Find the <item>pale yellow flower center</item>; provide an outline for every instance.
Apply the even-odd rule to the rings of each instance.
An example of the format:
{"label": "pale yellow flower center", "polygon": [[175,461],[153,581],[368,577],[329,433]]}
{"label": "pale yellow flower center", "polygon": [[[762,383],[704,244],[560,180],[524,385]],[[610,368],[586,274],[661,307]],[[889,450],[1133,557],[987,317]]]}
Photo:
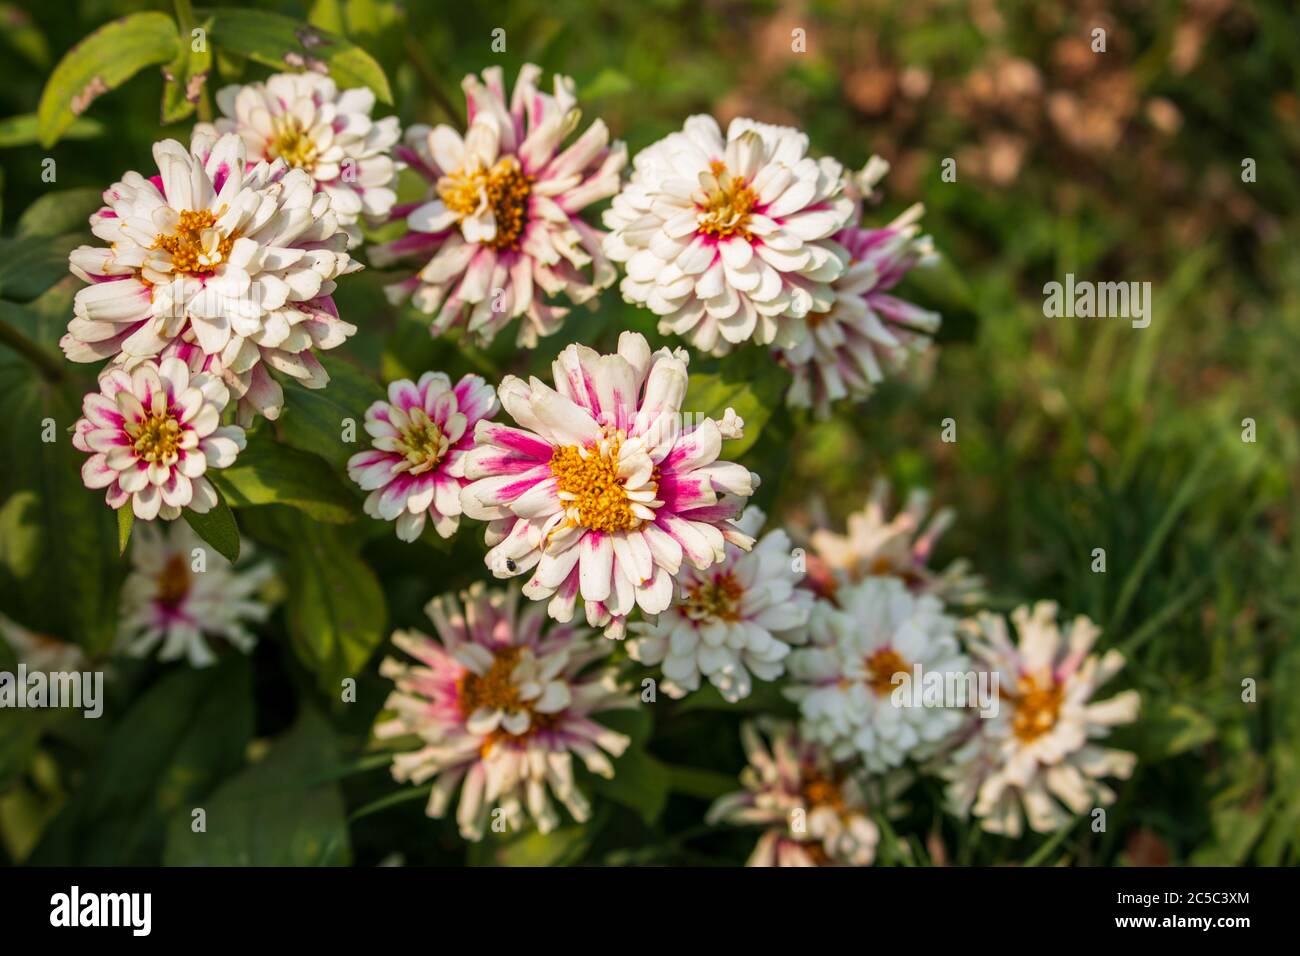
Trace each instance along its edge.
{"label": "pale yellow flower center", "polygon": [[127,435],[133,439],[133,447],[138,457],[150,462],[170,462],[176,460],[181,436],[181,424],[170,412],[157,415],[150,414],[142,422],[126,424]]}
{"label": "pale yellow flower center", "polygon": [[408,414],[411,423],[400,433],[399,444],[403,454],[412,467],[408,470],[413,474],[418,474],[429,471],[440,462],[448,449],[450,444],[440,427],[427,416],[422,408],[414,408]]}
{"label": "pale yellow flower center", "polygon": [[1017,738],[1027,743],[1050,731],[1056,723],[1063,700],[1063,688],[1053,680],[1040,687],[1034,677],[1027,675],[1019,678],[1015,692],[1003,691],[1002,696],[1013,704],[1012,726]]}
{"label": "pale yellow flower center", "polygon": [[732,572],[728,571],[720,574],[710,581],[703,581],[688,587],[682,607],[685,614],[689,619],[696,621],[714,620],[737,621],[741,618],[739,606],[745,590]]}
{"label": "pale yellow flower center", "polygon": [[181,210],[175,232],[171,234],[158,234],[155,238],[152,248],[164,250],[171,255],[173,272],[193,275],[211,275],[229,255],[236,237],[232,235],[223,237],[215,228],[216,216],[212,210]]}
{"label": "pale yellow flower center", "polygon": [[266,148],[268,159],[282,158],[291,166],[309,170],[315,165],[318,155],[317,146],[297,117],[286,115],[276,119],[274,126],[274,133]]}
{"label": "pale yellow flower center", "polygon": [[486,204],[493,214],[496,230],[494,238],[485,244],[497,249],[513,249],[517,247],[527,222],[528,201],[535,177],[524,174],[516,158],[506,155],[490,168],[472,165],[442,177],[437,184],[437,191],[444,204],[461,220],[474,216]]}
{"label": "pale yellow flower center", "polygon": [[567,446],[554,449],[549,465],[559,492],[572,497],[568,499],[571,512],[576,511],[577,520],[583,527],[602,532],[628,531],[639,526],[644,520],[634,512],[623,481],[617,474],[620,442],[612,441],[604,455],[595,446],[584,451],[577,446]]}
{"label": "pale yellow flower center", "polygon": [[722,161],[712,161],[710,165],[710,173],[701,175],[701,189],[696,195],[698,232],[724,239],[737,235],[747,240],[753,239],[747,228],[752,213],[758,202],[758,194],[747,185],[743,179],[733,176]]}

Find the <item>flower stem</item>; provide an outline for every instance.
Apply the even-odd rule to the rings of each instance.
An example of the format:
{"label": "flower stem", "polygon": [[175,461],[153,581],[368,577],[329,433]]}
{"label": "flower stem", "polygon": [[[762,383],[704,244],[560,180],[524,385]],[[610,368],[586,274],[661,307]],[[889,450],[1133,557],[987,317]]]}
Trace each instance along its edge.
{"label": "flower stem", "polygon": [[45,349],[29,339],[16,328],[4,321],[0,321],[0,343],[8,347],[31,363],[48,381],[54,382],[61,381],[65,376],[65,370],[60,362]]}
{"label": "flower stem", "polygon": [[[186,38],[191,37],[195,26],[195,17],[191,0],[174,0],[174,6],[178,25],[179,43],[187,42]],[[213,117],[211,104],[209,99],[206,79],[200,88],[197,104],[198,119],[202,122],[211,122]]]}

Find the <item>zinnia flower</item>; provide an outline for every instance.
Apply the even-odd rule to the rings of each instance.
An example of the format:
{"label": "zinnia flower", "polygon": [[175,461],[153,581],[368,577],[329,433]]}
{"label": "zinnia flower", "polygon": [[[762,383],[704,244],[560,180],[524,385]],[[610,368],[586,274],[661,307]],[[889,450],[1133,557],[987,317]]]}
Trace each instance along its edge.
{"label": "zinnia flower", "polygon": [[267,366],[313,389],[325,386],[329,377],[311,350],[336,348],[356,329],[339,319],[331,297],[335,277],[361,268],[345,251],[347,239],[325,193],[313,193],[314,182],[305,170],[289,168],[284,161],[246,165],[244,142],[234,133],[215,140],[199,133],[188,150],[174,139],[156,143],[153,150],[160,174],[149,179],[130,171],[104,194],[107,205],[91,217],[92,230],[109,248],[79,247],[69,256],[73,274],[92,284],[76,293],[74,315],[60,344],[69,360],[86,363],[109,357],[128,368],[178,342],[197,345],[240,402],[240,421],[247,424],[255,414],[276,418],[284,401],[281,387],[268,375]]}
{"label": "zinnia flower", "polygon": [[794,129],[737,118],[730,124],[725,140],[714,118],[702,114],[688,119],[683,128],[636,155],[633,176],[603,217],[611,231],[604,245],[610,258],[627,265],[620,288],[626,301],[643,305],[660,317],[660,332],[686,335],[699,350],[719,355],[748,340],[792,349],[807,336],[806,316],[828,311],[834,303],[831,282],[843,273],[848,255],[831,237],[851,223],[856,204],[845,192],[842,166],[831,158],[808,158],[808,136]]}
{"label": "zinnia flower", "polygon": [[399,539],[412,542],[421,535],[428,517],[440,537],[449,538],[457,529],[461,512],[460,494],[464,481],[464,457],[473,443],[474,426],[498,412],[498,405],[493,389],[478,375],[466,375],[453,387],[447,374],[440,372],[425,372],[417,383],[403,378],[388,385],[389,402],[375,401],[366,412],[365,430],[373,437],[373,448],[354,455],[348,460],[348,476],[370,494],[365,501],[365,512],[372,517],[395,522]]}
{"label": "zinnia flower", "polygon": [[941,316],[900,299],[889,293],[908,271],[934,257],[929,237],[918,236],[922,206],[915,205],[882,230],[851,227],[837,234],[834,239],[849,252],[849,267],[832,285],[834,302],[828,312],[808,314],[805,321],[811,333],[795,345],[778,351],[778,358],[793,372],[793,381],[787,394],[788,405],[814,408],[819,417],[829,417],[831,402],[846,398],[857,400],[868,397],[887,372],[899,371],[911,357],[927,350],[941,323]]}
{"label": "zinnia flower", "polygon": [[462,606],[449,595],[431,600],[426,610],[438,634],[437,640],[415,631],[395,632],[392,643],[420,662],[418,666],[388,657],[380,672],[397,683],[384,707],[396,715],[374,727],[379,740],[415,735],[423,742],[419,749],[394,756],[393,779],[417,784],[434,780],[426,814],[437,819],[445,815],[459,786],[460,794],[456,817],[463,838],[481,840],[491,812],[498,807],[515,830],[532,817],[541,833],[550,832],[561,820],[551,798],[555,797],[579,823],[590,818],[590,803],[575,785],[573,763],[575,755],[593,773],[611,779],[615,773],[610,758],[622,755],[630,739],[591,719],[600,712],[637,706],[636,698],[619,687],[612,668],[603,662],[612,647],[584,628],[565,625],[547,626],[542,607],[528,604],[520,611],[517,587],[488,591],[480,582],[461,595]]}
{"label": "zinnia flower", "polygon": [[91,455],[82,468],[82,479],[89,489],[107,488],[106,501],[115,511],[130,502],[135,517],[146,520],[160,517],[170,520],[180,516],[183,507],[204,514],[219,502],[215,491],[205,475],[209,468],[228,468],[246,444],[242,427],[220,425],[220,415],[230,396],[224,384],[203,371],[193,375],[182,359],[170,356],[159,362],[144,360],[129,373],[120,368],[107,368],[99,379],[100,391],[87,394],[83,402],[83,417],[76,422],[72,441],[75,448]]}
{"label": "zinnia flower", "polygon": [[410,258],[424,263],[416,275],[388,289],[394,302],[410,297],[417,310],[433,316],[432,331],[436,336],[461,325],[485,344],[514,318],[521,318],[517,342],[528,347],[558,330],[568,309],[546,302],[563,293],[574,304],[586,303],[615,280],[615,271],[601,250],[602,232],[580,218],[583,209],[618,192],[620,171],[627,161],[623,143],[609,143],[608,129],[599,118],[566,148],[560,149],[581,121],[571,78],[555,76],[553,96],[537,90],[540,67],[524,65],[508,102],[500,67],[483,70],[483,82],[471,74],[461,83],[468,101],[469,125],[464,137],[449,126],[411,126],[399,155],[431,184],[426,202],[396,210],[406,218],[409,234],[387,245],[371,248],[371,260],[376,266]]}
{"label": "zinnia flower", "polygon": [[[792,644],[802,642],[814,595],[796,587],[803,573],[795,570],[790,539],[782,529],[770,531],[748,553],[728,542],[724,561],[701,571],[687,566],[679,576],[679,599],[653,622],[632,624],[631,630],[639,636],[628,648],[633,659],[649,665],[662,664],[665,680],[661,686],[670,696],[679,698],[699,688],[702,673],[717,687],[725,700],[733,703],[750,695],[753,677],[770,681],[784,674],[784,661]],[[755,537],[765,521],[765,514],[751,505],[735,524],[745,534]]]}
{"label": "zinnia flower", "polygon": [[835,765],[821,748],[800,738],[793,724],[763,718],[741,725],[741,735],[749,764],[740,774],[744,791],[719,798],[708,811],[707,822],[766,827],[746,865],[751,866],[867,866],[873,861],[880,834],[877,825],[867,816],[867,804],[862,789],[842,765]]}
{"label": "zinnia flower", "polygon": [[32,672],[38,671],[46,673],[82,671],[89,661],[79,645],[59,639],[47,634],[35,632],[0,614],[0,640],[7,644],[20,664],[24,664]]}
{"label": "zinnia flower", "polygon": [[273,572],[268,564],[236,569],[229,561],[207,545],[183,522],[175,522],[163,529],[147,524],[133,530],[131,549],[132,570],[121,591],[119,639],[126,653],[138,657],[148,656],[158,647],[158,659],[165,661],[184,659],[195,668],[214,664],[218,658],[213,648],[223,642],[247,654],[257,641],[247,624],[264,622],[271,608],[256,594]]}
{"label": "zinnia flower", "polygon": [[840,608],[819,601],[809,621],[810,645],[792,651],[786,665],[794,684],[785,693],[801,707],[803,736],[827,747],[834,759],[845,760],[859,755],[868,771],[881,772],[900,765],[909,757],[923,758],[935,752],[961,724],[963,711],[951,706],[914,705],[897,702],[895,675],[906,675],[909,680],[928,674],[964,674],[972,671],[968,659],[961,653],[956,636],[957,621],[943,613],[942,603],[932,596],[911,594],[898,578],[870,578],[839,590]]}
{"label": "zinnia flower", "polygon": [[912,591],[933,595],[950,604],[964,604],[976,600],[982,591],[982,579],[969,573],[969,562],[959,559],[938,573],[928,566],[935,544],[951,525],[956,513],[948,507],[930,515],[930,494],[922,489],[913,489],[908,495],[904,509],[889,517],[891,491],[889,481],[877,479],[865,508],[848,515],[846,533],[842,535],[825,528],[814,530],[810,538],[816,564],[829,570],[830,575],[821,574],[816,587],[833,600],[840,582],[856,583],[869,576],[898,576]]}
{"label": "zinnia flower", "polygon": [[1054,602],[1039,602],[1031,609],[1023,605],[1010,615],[1018,638],[1013,644],[1003,617],[985,612],[978,617],[969,645],[973,655],[996,673],[1002,689],[998,716],[980,721],[975,734],[954,752],[944,774],[951,782],[948,797],[959,814],[974,813],[985,830],[1017,838],[1022,831],[1022,811],[1032,829],[1043,834],[1059,829],[1075,815],[1112,802],[1116,795],[1102,780],[1106,777],[1129,778],[1136,761],[1135,755],[1095,743],[1109,735],[1112,727],[1136,720],[1140,701],[1136,690],[1124,691],[1104,701],[1092,701],[1099,688],[1122,669],[1125,659],[1115,648],[1100,656],[1089,653],[1101,631],[1084,615],[1063,629],[1056,623],[1057,607]]}
{"label": "zinnia flower", "polygon": [[315,182],[315,188],[329,196],[331,209],[349,236],[349,248],[360,244],[362,237],[357,222],[363,217],[375,223],[388,215],[396,199],[395,188],[399,166],[390,155],[401,134],[396,116],[375,120],[370,116],[375,104],[375,94],[365,87],[339,91],[333,79],[311,72],[276,74],[263,82],[227,86],[216,92],[215,100],[223,115],[212,124],[198,124],[196,128],[216,135],[234,132],[242,137],[250,157],[270,162],[282,158],[289,166],[305,170]]}
{"label": "zinnia flower", "polygon": [[757,477],[738,464],[717,461],[723,439],[740,436],[742,423],[729,408],[722,422],[705,418],[692,430],[683,431],[681,405],[687,386],[687,354],[682,350],[653,353],[642,335],[624,331],[615,354],[605,356],[578,344],[567,346],[553,364],[555,389],[534,378],[528,383],[509,375],[497,390],[502,405],[520,427],[480,421],[465,467],[464,513],[489,522],[487,564],[498,578],[532,572],[522,592],[533,600],[550,600],[549,613],[560,622],[569,620],[580,592],[589,624],[606,627],[607,637],[623,637],[626,617],[636,606],[649,615],[667,610],[683,559],[701,571],[724,560],[726,540],[748,551],[754,541],[733,523],[757,484]]}

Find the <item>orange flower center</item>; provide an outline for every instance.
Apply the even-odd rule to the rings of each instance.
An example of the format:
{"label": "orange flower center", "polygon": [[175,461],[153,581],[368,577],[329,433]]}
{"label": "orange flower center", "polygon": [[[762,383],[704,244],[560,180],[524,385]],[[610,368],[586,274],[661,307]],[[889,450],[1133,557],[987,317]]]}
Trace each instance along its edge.
{"label": "orange flower center", "polygon": [[639,526],[644,519],[634,513],[622,479],[617,475],[619,443],[613,442],[605,455],[593,448],[585,450],[573,445],[554,449],[549,465],[559,492],[572,496],[569,508],[576,509],[578,522],[586,528],[607,533],[631,530]]}
{"label": "orange flower center", "polygon": [[186,210],[179,213],[179,220],[174,234],[160,234],[156,236],[152,248],[165,250],[171,255],[174,272],[192,275],[211,275],[229,255],[236,237],[232,235],[223,237],[215,228],[216,216],[211,210],[200,210]]}
{"label": "orange flower center", "polygon": [[899,673],[906,673],[910,670],[907,661],[897,652],[889,647],[882,647],[870,655],[865,662],[867,673],[867,682],[878,696],[886,696],[894,690],[893,677]]}
{"label": "orange flower center", "polygon": [[712,580],[699,582],[689,588],[682,606],[687,617],[694,621],[721,620],[734,622],[740,620],[739,604],[745,590],[732,572],[728,571],[717,575]]}
{"label": "orange flower center", "polygon": [[516,158],[506,155],[490,168],[466,167],[440,178],[436,188],[441,201],[462,221],[480,212],[485,206],[492,211],[496,230],[494,238],[485,243],[495,249],[516,249],[527,222],[528,201],[535,177],[524,174]]}
{"label": "orange flower center", "polygon": [[702,194],[696,196],[698,232],[725,240],[736,234],[747,240],[753,239],[747,228],[751,214],[758,202],[758,195],[741,179],[732,175],[721,161],[712,161],[710,165],[711,175],[703,177]]}
{"label": "orange flower center", "polygon": [[173,463],[178,456],[181,428],[179,421],[169,413],[158,415],[149,415],[140,423],[127,424],[126,429],[128,436],[134,439],[133,447],[138,457],[150,462]]}
{"label": "orange flower center", "polygon": [[170,610],[180,606],[190,589],[190,576],[189,569],[182,555],[176,554],[169,557],[162,571],[157,578],[157,602]]}
{"label": "orange flower center", "polygon": [[1034,677],[1026,675],[1019,679],[1015,692],[1004,691],[1002,696],[1013,704],[1012,726],[1015,734],[1022,741],[1028,743],[1050,731],[1057,721],[1063,700],[1063,687],[1054,681],[1040,687]]}
{"label": "orange flower center", "polygon": [[529,727],[521,734],[513,734],[500,726],[483,741],[480,751],[484,756],[499,742],[520,742],[538,732],[556,726],[563,713],[541,713],[534,711],[529,703],[520,700],[518,688],[512,680],[512,674],[523,656],[524,648],[513,646],[496,649],[494,659],[487,673],[480,675],[468,671],[457,681],[458,701],[462,716],[466,718],[481,708],[511,712],[526,710],[530,716]]}

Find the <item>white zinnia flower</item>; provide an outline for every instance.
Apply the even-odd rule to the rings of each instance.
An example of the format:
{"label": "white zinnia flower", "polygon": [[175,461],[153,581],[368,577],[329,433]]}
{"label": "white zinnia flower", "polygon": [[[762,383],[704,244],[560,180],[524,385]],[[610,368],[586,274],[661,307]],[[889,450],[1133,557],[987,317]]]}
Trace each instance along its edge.
{"label": "white zinnia flower", "polygon": [[[717,686],[725,700],[733,703],[751,694],[753,676],[770,681],[782,676],[790,644],[802,642],[813,600],[811,592],[796,587],[803,573],[794,569],[791,541],[785,531],[776,528],[765,536],[748,553],[728,542],[724,562],[702,570],[686,567],[678,579],[679,598],[653,622],[632,624],[631,631],[639,637],[628,646],[634,660],[650,665],[661,664],[666,680],[660,685],[667,694],[679,698],[699,688],[701,673]],[[744,534],[755,537],[766,519],[760,508],[750,506],[735,524]]]}
{"label": "white zinnia flower", "polygon": [[91,284],[76,294],[73,317],[60,344],[69,360],[86,363],[109,357],[127,367],[177,345],[195,344],[208,359],[207,370],[220,375],[240,402],[240,421],[247,424],[255,414],[277,418],[283,403],[282,388],[268,374],[267,366],[311,388],[323,388],[329,377],[311,350],[336,348],[356,329],[339,319],[331,295],[336,277],[361,268],[346,252],[347,239],[325,193],[314,193],[314,182],[305,170],[289,168],[284,162],[246,164],[244,141],[232,133],[215,140],[199,133],[188,150],[174,139],[155,143],[153,151],[160,175],[147,178],[131,171],[103,194],[107,205],[91,217],[92,232],[109,247],[82,246],[70,253],[71,272]]}
{"label": "white zinnia flower", "polygon": [[881,477],[874,485],[872,494],[864,508],[848,516],[846,533],[842,535],[825,528],[813,531],[810,538],[816,564],[829,569],[832,579],[818,581],[818,587],[833,599],[839,581],[855,583],[869,576],[894,576],[900,578],[912,591],[934,595],[949,604],[964,604],[977,600],[982,589],[981,578],[969,574],[969,562],[959,559],[938,573],[928,566],[938,540],[952,524],[956,513],[949,507],[930,515],[930,494],[922,489],[913,489],[907,497],[905,507],[891,517],[889,513],[891,492],[889,481]]}
{"label": "white zinnia flower", "polygon": [[844,766],[833,763],[821,747],[800,738],[793,724],[764,718],[741,725],[741,736],[749,763],[740,776],[746,790],[719,798],[707,813],[707,822],[766,827],[746,865],[753,866],[866,866],[872,863],[881,832],[867,814],[867,803],[861,788]]}
{"label": "white zinnia flower", "polygon": [[856,204],[845,191],[841,164],[830,158],[808,158],[808,137],[797,130],[741,118],[731,121],[725,140],[714,118],[701,114],[688,119],[683,128],[636,155],[633,176],[603,216],[611,231],[604,244],[610,258],[627,264],[620,288],[626,300],[643,305],[661,317],[659,330],[687,336],[699,350],[720,355],[748,339],[785,348],[797,346],[808,334],[805,320],[809,313],[828,311],[834,302],[830,283],[843,273],[848,254],[831,238],[851,222]]}
{"label": "white zinnia flower", "polygon": [[806,321],[811,333],[793,347],[778,350],[778,358],[794,373],[786,402],[795,407],[813,407],[820,418],[829,417],[831,403],[843,398],[864,399],[887,374],[901,369],[911,357],[927,350],[942,321],[940,315],[902,300],[890,292],[909,270],[935,257],[928,236],[919,236],[922,208],[918,203],[883,229],[850,227],[833,237],[848,253],[849,267],[833,284],[834,303],[828,312],[808,314]]}
{"label": "white zinnia flower", "polygon": [[0,638],[11,648],[19,664],[24,664],[29,670],[48,673],[82,671],[88,663],[86,655],[78,645],[59,639],[47,634],[35,632],[0,614]]}
{"label": "white zinnia flower", "polygon": [[683,428],[682,402],[686,393],[688,356],[684,350],[652,352],[642,334],[623,332],[616,353],[605,356],[577,343],[564,349],[553,364],[554,389],[534,377],[528,382],[509,375],[498,388],[499,402],[519,427],[480,421],[466,462],[462,506],[468,517],[489,521],[487,564],[499,578],[532,572],[522,592],[532,600],[548,600],[552,617],[569,621],[581,592],[588,622],[615,639],[624,636],[627,616],[638,606],[647,615],[667,610],[684,561],[702,571],[724,560],[727,540],[746,550],[754,541],[733,524],[759,480],[739,464],[718,460],[724,438],[740,437],[743,422],[729,408],[721,422],[706,418],[689,430]]}
{"label": "white zinnia flower", "polygon": [[461,595],[459,604],[450,594],[431,600],[426,608],[439,636],[435,639],[415,631],[395,632],[392,643],[420,662],[416,665],[388,657],[380,671],[397,685],[384,706],[395,715],[374,727],[377,739],[419,737],[420,748],[394,756],[393,779],[416,784],[434,780],[426,813],[433,818],[444,817],[459,787],[457,822],[465,840],[482,839],[492,809],[500,807],[513,830],[532,818],[542,834],[555,829],[561,819],[551,799],[556,798],[579,823],[590,818],[590,803],[575,783],[574,757],[594,774],[612,779],[615,770],[609,758],[623,755],[630,739],[591,719],[598,713],[637,706],[636,698],[618,685],[613,668],[604,662],[613,646],[580,627],[563,624],[548,626],[543,608],[528,603],[520,612],[517,586],[489,591],[480,582]]}
{"label": "white zinnia flower", "polygon": [[149,359],[136,365],[130,373],[120,368],[107,368],[99,379],[100,391],[85,395],[82,418],[75,425],[72,442],[75,448],[91,455],[82,468],[83,483],[90,489],[107,488],[106,501],[115,511],[130,502],[134,517],[147,520],[159,517],[170,520],[179,517],[183,508],[206,514],[219,500],[206,475],[208,468],[228,468],[245,445],[244,430],[237,426],[220,426],[220,416],[230,396],[224,384],[207,373],[193,374],[182,359],[168,356],[159,363]]}
{"label": "white zinnia flower", "polygon": [[331,208],[349,235],[349,248],[360,244],[362,237],[358,222],[363,217],[372,224],[388,215],[396,199],[395,186],[400,165],[389,155],[401,136],[397,117],[371,119],[376,95],[364,86],[340,92],[332,78],[311,72],[298,74],[275,74],[263,82],[223,87],[214,97],[223,115],[212,124],[198,124],[195,129],[218,135],[233,132],[241,136],[253,161],[283,159],[289,166],[304,169],[315,182],[315,188],[329,196]]}
{"label": "white zinnia flower", "polygon": [[271,608],[256,594],[272,573],[269,565],[237,568],[199,538],[184,522],[174,522],[162,530],[146,524],[134,529],[131,546],[132,570],[121,590],[119,639],[127,655],[146,657],[161,644],[157,657],[164,661],[185,659],[194,667],[215,664],[214,642],[223,642],[247,654],[257,641],[246,625],[265,621]]}
{"label": "white zinnia flower", "polygon": [[580,122],[572,78],[556,75],[552,95],[536,88],[541,68],[531,64],[523,66],[508,100],[499,66],[463,80],[470,120],[464,136],[447,125],[410,127],[398,154],[431,185],[425,202],[399,208],[410,230],[405,236],[369,252],[375,266],[408,259],[421,263],[417,274],[388,288],[393,302],[409,298],[419,311],[432,316],[435,336],[462,325],[482,343],[490,342],[513,318],[521,318],[517,341],[527,347],[558,330],[569,309],[546,302],[561,294],[574,304],[589,302],[617,276],[601,249],[603,233],[582,219],[582,210],[616,193],[627,150],[621,142],[610,143],[607,127],[599,118],[565,148]]}
{"label": "white zinnia flower", "polygon": [[416,383],[406,378],[389,384],[387,401],[376,401],[366,411],[365,429],[372,437],[372,449],[354,454],[347,463],[348,476],[369,493],[363,509],[371,517],[395,522],[396,535],[403,541],[416,541],[429,519],[440,537],[449,538],[459,526],[461,489],[464,485],[464,457],[473,445],[473,433],[478,422],[495,414],[499,407],[493,388],[477,375],[467,374],[453,387],[445,372],[425,372]]}
{"label": "white zinnia flower", "polygon": [[985,830],[1017,838],[1022,831],[1022,809],[1031,829],[1041,833],[1055,831],[1076,815],[1114,801],[1115,793],[1101,781],[1106,777],[1129,778],[1137,758],[1132,754],[1095,743],[1109,735],[1112,727],[1136,720],[1140,703],[1137,691],[1129,690],[1103,701],[1093,701],[1098,689],[1124,667],[1123,654],[1113,649],[1100,656],[1089,653],[1101,631],[1084,615],[1063,629],[1056,623],[1057,607],[1054,602],[1039,602],[1031,609],[1023,605],[1010,615],[1019,639],[1013,644],[1003,617],[987,613],[979,615],[969,645],[973,655],[997,674],[1002,688],[998,716],[979,721],[974,735],[955,750],[943,775],[950,779],[949,801],[960,814],[974,813]]}
{"label": "white zinnia flower", "polygon": [[820,601],[812,613],[809,626],[810,646],[793,650],[786,662],[793,684],[785,693],[801,707],[803,736],[827,747],[834,758],[844,760],[858,754],[869,771],[880,772],[901,765],[908,757],[927,757],[962,724],[963,711],[951,706],[903,705],[894,691],[903,687],[894,675],[906,675],[914,682],[917,675],[970,673],[970,661],[961,653],[956,636],[957,622],[943,613],[943,604],[933,596],[912,594],[897,577],[872,577],[838,591],[839,608]]}

